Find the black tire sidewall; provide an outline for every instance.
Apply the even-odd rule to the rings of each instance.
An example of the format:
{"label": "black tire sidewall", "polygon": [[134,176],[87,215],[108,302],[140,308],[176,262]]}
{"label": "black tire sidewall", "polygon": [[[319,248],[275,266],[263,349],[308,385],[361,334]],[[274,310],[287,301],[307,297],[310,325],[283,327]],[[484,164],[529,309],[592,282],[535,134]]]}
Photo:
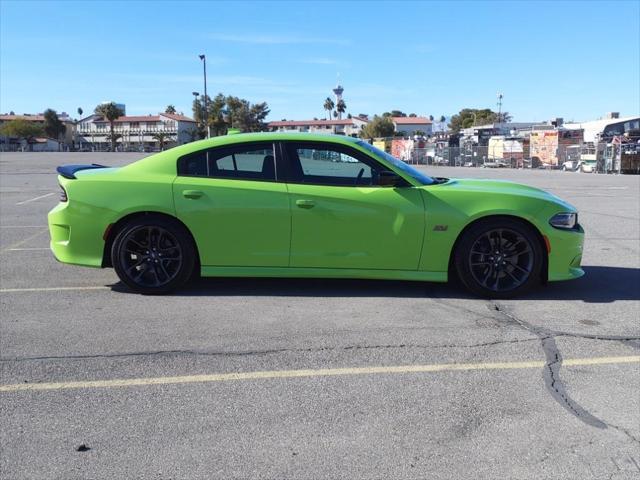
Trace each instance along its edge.
{"label": "black tire sidewall", "polygon": [[[121,281],[130,289],[135,292],[149,295],[169,293],[183,286],[192,278],[196,260],[196,251],[191,237],[184,227],[178,222],[166,217],[158,215],[147,215],[135,218],[124,224],[119,230],[113,242],[111,252],[111,259],[113,267]],[[124,271],[120,263],[120,252],[124,238],[133,230],[145,226],[157,226],[170,232],[176,239],[181,249],[183,260],[177,275],[169,282],[158,287],[146,287],[136,284]]]}
{"label": "black tire sidewall", "polygon": [[[532,226],[520,220],[507,218],[497,218],[480,221],[464,232],[456,248],[454,255],[454,265],[459,281],[471,292],[482,297],[499,299],[512,298],[523,294],[540,283],[544,259],[544,253],[537,233]],[[527,240],[531,246],[533,253],[533,267],[528,279],[521,285],[513,289],[499,292],[488,289],[481,285],[473,276],[470,269],[468,258],[471,249],[476,240],[483,234],[488,231],[501,228],[511,230],[519,234]]]}

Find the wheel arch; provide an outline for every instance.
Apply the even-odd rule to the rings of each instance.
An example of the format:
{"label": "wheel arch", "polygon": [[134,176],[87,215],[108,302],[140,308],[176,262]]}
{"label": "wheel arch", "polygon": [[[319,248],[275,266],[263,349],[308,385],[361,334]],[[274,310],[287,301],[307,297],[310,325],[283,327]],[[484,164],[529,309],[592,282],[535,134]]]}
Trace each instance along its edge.
{"label": "wheel arch", "polygon": [[474,226],[480,223],[501,218],[519,222],[531,228],[535,233],[543,253],[543,263],[541,271],[541,279],[542,283],[546,284],[548,280],[548,258],[549,252],[543,235],[537,227],[531,222],[525,218],[516,215],[502,214],[491,214],[477,218],[465,225],[456,238],[449,255],[448,268],[448,275],[450,279],[457,278],[457,273],[454,264],[454,260],[455,254],[461,239],[468,230]]}
{"label": "wheel arch", "polygon": [[133,219],[150,215],[164,217],[180,225],[188,234],[193,244],[196,254],[196,265],[194,271],[199,273],[200,265],[200,256],[197,243],[190,230],[181,220],[174,216],[163,212],[155,211],[140,211],[127,214],[109,226],[106,235],[103,252],[102,265],[103,268],[113,266],[111,260],[111,251],[113,243],[118,233],[124,225]]}

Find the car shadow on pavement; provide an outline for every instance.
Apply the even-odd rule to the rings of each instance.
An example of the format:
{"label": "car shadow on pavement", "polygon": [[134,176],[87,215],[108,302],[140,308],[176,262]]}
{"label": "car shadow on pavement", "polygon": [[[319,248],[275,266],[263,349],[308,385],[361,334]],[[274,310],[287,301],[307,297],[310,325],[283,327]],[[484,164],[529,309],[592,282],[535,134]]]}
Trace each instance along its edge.
{"label": "car shadow on pavement", "polygon": [[[193,282],[186,287],[169,295],[181,297],[190,296],[257,296],[328,297],[381,297],[470,299],[477,298],[468,293],[456,282],[448,284],[423,282],[375,280],[337,279],[263,278],[203,278]],[[565,282],[554,282],[536,289],[519,298],[529,300],[580,300],[590,303],[608,303],[618,300],[640,300],[640,269],[619,267],[593,266],[585,266],[585,276],[576,280]],[[125,293],[130,293],[122,283],[112,285],[113,290]]]}

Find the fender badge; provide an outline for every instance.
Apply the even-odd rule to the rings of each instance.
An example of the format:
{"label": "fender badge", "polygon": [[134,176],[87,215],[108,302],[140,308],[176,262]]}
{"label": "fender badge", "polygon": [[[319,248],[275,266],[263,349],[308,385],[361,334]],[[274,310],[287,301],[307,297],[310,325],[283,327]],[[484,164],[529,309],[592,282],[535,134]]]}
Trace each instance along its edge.
{"label": "fender badge", "polygon": [[448,227],[448,225],[435,225],[433,230],[436,231],[447,231]]}

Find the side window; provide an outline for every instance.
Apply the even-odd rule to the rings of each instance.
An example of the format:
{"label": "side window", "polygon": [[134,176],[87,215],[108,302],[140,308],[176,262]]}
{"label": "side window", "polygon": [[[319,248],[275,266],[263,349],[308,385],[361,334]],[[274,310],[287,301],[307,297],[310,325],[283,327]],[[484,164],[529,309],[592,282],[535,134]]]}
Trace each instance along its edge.
{"label": "side window", "polygon": [[326,145],[308,145],[291,143],[286,148],[291,161],[293,171],[298,173],[294,177],[297,181],[304,183],[339,186],[369,186],[377,184],[377,172],[379,168],[373,160],[365,160],[364,156],[345,147]]}
{"label": "side window", "polygon": [[223,178],[247,180],[275,181],[276,177],[274,146],[270,142],[260,144],[244,144],[199,151],[179,158],[178,163],[178,175],[185,176],[199,176],[211,178]]}

